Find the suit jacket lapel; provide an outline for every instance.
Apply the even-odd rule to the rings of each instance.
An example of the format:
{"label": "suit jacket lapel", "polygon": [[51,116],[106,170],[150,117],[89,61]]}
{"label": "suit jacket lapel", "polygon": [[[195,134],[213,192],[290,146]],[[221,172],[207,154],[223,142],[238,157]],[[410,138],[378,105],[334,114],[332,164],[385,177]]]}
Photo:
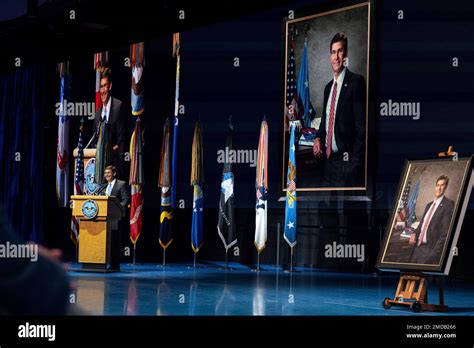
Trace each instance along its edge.
{"label": "suit jacket lapel", "polygon": [[118,186],[118,180],[117,180],[114,185],[111,191],[111,194],[109,195],[113,196],[117,196]]}
{"label": "suit jacket lapel", "polygon": [[348,69],[346,68],[344,79],[342,83],[341,89],[337,105],[336,116],[336,123],[339,118],[341,118],[339,116],[341,112],[342,105],[344,105],[344,99],[345,95],[350,83],[351,78],[350,77],[350,73]]}
{"label": "suit jacket lapel", "polygon": [[111,103],[109,111],[108,120],[109,124],[112,124],[113,120],[112,118],[113,116],[114,99],[111,95],[110,99],[111,97]]}
{"label": "suit jacket lapel", "polygon": [[444,195],[442,199],[441,199],[440,203],[435,212],[433,215],[432,220],[436,217],[436,218],[441,215],[444,208]]}

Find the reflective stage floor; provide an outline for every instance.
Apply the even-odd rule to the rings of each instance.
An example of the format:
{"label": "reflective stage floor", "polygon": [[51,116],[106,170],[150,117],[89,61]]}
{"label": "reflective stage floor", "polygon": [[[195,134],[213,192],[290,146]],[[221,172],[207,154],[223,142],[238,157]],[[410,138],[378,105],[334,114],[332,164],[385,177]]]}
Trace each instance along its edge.
{"label": "reflective stage floor", "polygon": [[[262,265],[263,272],[253,272],[248,267],[238,264],[231,264],[232,270],[221,270],[222,263],[205,263],[193,268],[185,264],[170,264],[164,268],[156,264],[121,265],[121,273],[97,273],[79,272],[80,265],[73,263],[69,273],[74,291],[73,301],[85,314],[98,315],[141,315],[145,316],[168,315],[191,316],[235,315],[242,316],[262,315],[275,316],[287,315],[298,316],[347,316],[378,315],[397,316],[474,315],[474,284],[459,280],[448,280],[445,287],[445,303],[450,307],[447,313],[436,313],[428,312],[414,313],[410,310],[398,308],[384,309],[381,304],[385,297],[393,298],[398,280],[398,274],[370,274],[338,273],[312,269],[297,268],[297,272],[287,273],[273,266]],[[438,303],[438,288],[432,284],[429,288],[429,302]]]}

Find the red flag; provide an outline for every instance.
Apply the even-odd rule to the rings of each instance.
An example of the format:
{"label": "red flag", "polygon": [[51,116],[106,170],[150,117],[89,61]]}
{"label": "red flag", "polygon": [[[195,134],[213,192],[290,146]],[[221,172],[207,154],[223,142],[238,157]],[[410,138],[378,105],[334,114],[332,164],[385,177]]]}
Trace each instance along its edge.
{"label": "red flag", "polygon": [[135,244],[141,232],[142,226],[142,212],[143,201],[142,188],[144,173],[143,174],[142,151],[142,137],[139,117],[136,121],[135,129],[132,135],[130,146],[131,162],[129,182],[131,189],[131,195],[130,228],[130,237],[133,244]]}

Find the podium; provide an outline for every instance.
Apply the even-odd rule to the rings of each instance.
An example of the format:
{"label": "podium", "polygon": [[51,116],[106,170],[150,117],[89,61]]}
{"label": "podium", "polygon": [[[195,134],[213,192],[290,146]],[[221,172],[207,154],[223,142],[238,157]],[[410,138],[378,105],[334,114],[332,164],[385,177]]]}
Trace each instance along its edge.
{"label": "podium", "polygon": [[113,240],[118,237],[118,224],[120,220],[125,214],[125,210],[122,206],[117,198],[113,196],[99,196],[78,195],[70,197],[73,203],[72,215],[80,220],[79,245],[79,261],[82,265],[82,270],[93,271],[101,271],[105,272],[114,270],[110,269],[111,257],[113,252],[120,252],[117,250],[112,250]]}

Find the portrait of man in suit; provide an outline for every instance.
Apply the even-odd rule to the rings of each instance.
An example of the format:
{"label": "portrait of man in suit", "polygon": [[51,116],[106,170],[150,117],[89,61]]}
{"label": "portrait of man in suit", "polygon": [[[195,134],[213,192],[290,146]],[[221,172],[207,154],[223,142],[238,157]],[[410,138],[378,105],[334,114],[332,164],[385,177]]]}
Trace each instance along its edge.
{"label": "portrait of man in suit", "polygon": [[113,164],[118,167],[118,175],[123,178],[125,177],[123,161],[123,156],[127,149],[127,143],[126,134],[127,130],[126,123],[127,118],[120,100],[112,96],[111,92],[112,88],[112,72],[110,68],[106,68],[101,72],[100,79],[100,92],[101,106],[96,110],[93,127],[94,134],[99,134],[99,128],[103,123],[107,124],[110,131],[110,146],[113,152],[112,159],[112,163],[106,163],[106,165]]}
{"label": "portrait of man in suit", "polygon": [[438,264],[446,239],[454,209],[454,201],[446,197],[445,193],[449,183],[449,177],[445,175],[441,175],[436,181],[434,192],[434,198],[426,206],[420,223],[413,234],[411,234],[409,241],[410,245],[414,246],[409,262],[421,264]]}
{"label": "portrait of man in suit", "polygon": [[322,171],[322,181],[321,186],[330,187],[364,187],[366,130],[366,83],[364,77],[349,70],[346,64],[348,57],[348,38],[343,32],[336,33],[330,43],[329,58],[332,69],[333,77],[324,88],[324,98],[321,122],[313,147],[313,153],[316,158],[321,159]]}
{"label": "portrait of man in suit", "polygon": [[471,158],[459,158],[455,160],[448,157],[444,158],[421,160],[407,160],[405,164],[394,201],[390,219],[388,220],[385,236],[379,252],[377,267],[383,269],[392,269],[414,271],[424,271],[443,272],[447,275],[453,259],[455,247],[457,243],[468,201],[474,176],[471,179]]}
{"label": "portrait of man in suit", "polygon": [[[335,4],[333,9],[286,20],[285,91],[283,121],[283,167],[282,178],[286,177],[285,167],[288,162],[289,121],[293,121],[297,127],[295,137],[295,154],[297,173],[297,190],[309,197],[318,192],[348,191],[344,195],[366,195],[371,189],[372,183],[369,166],[371,154],[369,145],[374,137],[373,114],[368,102],[371,98],[371,62],[375,61],[371,47],[374,47],[373,34],[370,24],[373,19],[373,11],[368,1],[354,5],[341,7]],[[282,192],[286,189],[282,180]]]}

